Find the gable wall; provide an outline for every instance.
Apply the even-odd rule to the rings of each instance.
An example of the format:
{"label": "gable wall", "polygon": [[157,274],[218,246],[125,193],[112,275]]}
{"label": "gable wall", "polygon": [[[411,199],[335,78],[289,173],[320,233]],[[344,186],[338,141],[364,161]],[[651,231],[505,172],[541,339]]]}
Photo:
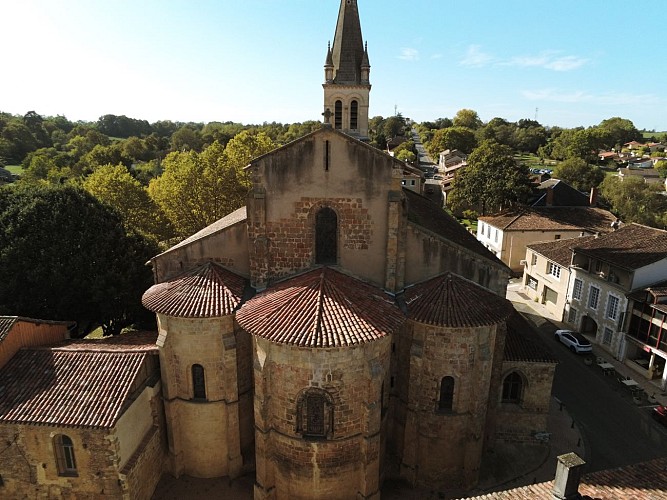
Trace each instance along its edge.
{"label": "gable wall", "polygon": [[41,323],[18,319],[7,334],[0,344],[0,367],[4,366],[16,353],[20,348],[52,344],[67,339],[69,336],[67,327],[63,324],[56,324],[47,322]]}

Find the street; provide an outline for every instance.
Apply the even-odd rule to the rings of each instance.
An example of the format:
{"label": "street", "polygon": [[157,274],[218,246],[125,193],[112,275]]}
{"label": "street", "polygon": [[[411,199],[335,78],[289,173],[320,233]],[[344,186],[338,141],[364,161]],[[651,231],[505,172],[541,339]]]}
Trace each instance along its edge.
{"label": "street", "polygon": [[553,395],[560,400],[579,427],[583,436],[586,452],[587,472],[595,471],[617,467],[661,457],[667,455],[667,429],[651,418],[649,406],[638,407],[633,402],[630,391],[617,381],[616,376],[605,376],[600,368],[595,365],[587,366],[583,360],[584,356],[572,353],[562,344],[554,339],[555,326],[547,321],[536,331],[545,346],[559,361],[554,378]]}

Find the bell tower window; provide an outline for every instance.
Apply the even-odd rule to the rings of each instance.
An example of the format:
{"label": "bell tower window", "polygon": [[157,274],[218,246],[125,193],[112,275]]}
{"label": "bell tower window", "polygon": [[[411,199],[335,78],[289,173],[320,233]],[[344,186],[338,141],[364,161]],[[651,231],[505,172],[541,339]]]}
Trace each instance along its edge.
{"label": "bell tower window", "polygon": [[354,100],[351,102],[350,111],[350,129],[354,130],[358,129],[358,101]]}
{"label": "bell tower window", "polygon": [[325,206],[317,212],[315,224],[315,231],[316,235],[315,239],[316,245],[315,251],[316,257],[316,263],[326,265],[337,263],[337,238],[338,234],[337,227],[337,216],[334,210]]}
{"label": "bell tower window", "polygon": [[335,103],[334,110],[334,125],[335,129],[342,129],[342,101],[338,99]]}

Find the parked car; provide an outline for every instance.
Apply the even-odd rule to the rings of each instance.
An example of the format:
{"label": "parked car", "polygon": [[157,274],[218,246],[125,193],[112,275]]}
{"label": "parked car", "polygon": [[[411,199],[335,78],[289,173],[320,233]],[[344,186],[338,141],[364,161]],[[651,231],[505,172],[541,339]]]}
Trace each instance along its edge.
{"label": "parked car", "polygon": [[589,341],[582,335],[571,330],[557,330],[555,333],[555,338],[565,345],[571,350],[576,353],[588,353],[592,352],[592,347]]}
{"label": "parked car", "polygon": [[653,408],[652,412],[653,418],[662,424],[666,426],[667,426],[667,406],[666,406],[661,405],[654,408]]}

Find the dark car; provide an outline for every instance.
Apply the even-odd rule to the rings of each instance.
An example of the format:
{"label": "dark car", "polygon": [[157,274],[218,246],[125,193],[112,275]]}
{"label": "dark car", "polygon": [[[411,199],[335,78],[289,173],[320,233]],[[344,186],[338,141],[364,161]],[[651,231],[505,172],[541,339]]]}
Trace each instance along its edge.
{"label": "dark car", "polygon": [[570,348],[574,353],[588,353],[592,352],[592,347],[589,341],[582,335],[576,332],[569,330],[557,330],[555,333],[555,338]]}
{"label": "dark car", "polygon": [[661,405],[654,408],[653,409],[652,414],[653,418],[659,422],[663,425],[667,426],[667,406],[666,406]]}

